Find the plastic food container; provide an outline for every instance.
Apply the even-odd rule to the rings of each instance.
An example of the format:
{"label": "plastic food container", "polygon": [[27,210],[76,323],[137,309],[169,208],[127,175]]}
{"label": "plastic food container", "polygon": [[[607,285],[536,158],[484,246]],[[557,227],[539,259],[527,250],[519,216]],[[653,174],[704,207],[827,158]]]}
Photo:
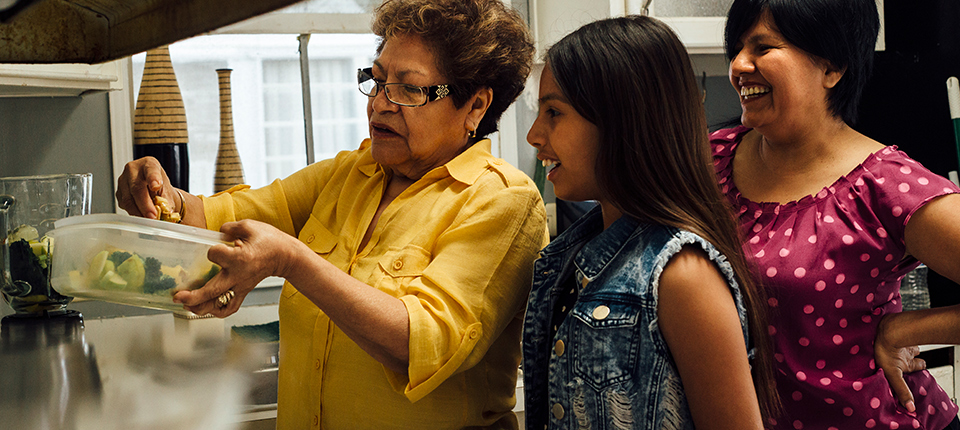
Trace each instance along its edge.
{"label": "plastic food container", "polygon": [[115,214],[97,214],[60,219],[48,234],[52,239],[52,259],[51,284],[59,293],[70,296],[156,309],[183,310],[182,304],[174,303],[172,297],[177,291],[199,289],[221,269],[207,259],[207,251],[211,246],[219,244],[232,245],[222,233],[161,221]]}

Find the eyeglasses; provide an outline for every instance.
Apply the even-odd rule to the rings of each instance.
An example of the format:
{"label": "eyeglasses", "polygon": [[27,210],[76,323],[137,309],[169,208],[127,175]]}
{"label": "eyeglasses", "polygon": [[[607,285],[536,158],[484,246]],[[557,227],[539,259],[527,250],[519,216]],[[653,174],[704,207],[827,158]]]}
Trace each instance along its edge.
{"label": "eyeglasses", "polygon": [[367,68],[363,69],[358,69],[358,87],[361,93],[369,97],[376,97],[382,87],[386,96],[389,101],[400,106],[413,107],[417,107],[422,106],[429,102],[441,99],[450,94],[450,90],[448,84],[437,85],[426,87],[400,83],[385,83],[374,78],[372,74],[372,68]]}

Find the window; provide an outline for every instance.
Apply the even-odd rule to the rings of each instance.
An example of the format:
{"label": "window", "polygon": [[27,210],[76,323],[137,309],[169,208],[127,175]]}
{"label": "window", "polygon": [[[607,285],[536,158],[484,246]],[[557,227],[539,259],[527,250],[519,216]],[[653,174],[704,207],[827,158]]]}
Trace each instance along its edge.
{"label": "window", "polygon": [[[213,191],[213,175],[219,142],[219,91],[216,69],[230,67],[232,103],[235,138],[244,168],[245,182],[257,188],[306,166],[306,156],[298,39],[296,35],[252,35],[222,34],[196,37],[170,45],[171,58],[187,113],[191,173],[189,189],[190,193],[210,195]],[[356,89],[356,70],[372,63],[377,40],[372,34],[319,34],[311,36],[309,46],[310,72],[315,158],[319,160],[333,157],[339,151],[353,149],[368,135],[365,108],[367,99]],[[139,92],[145,53],[133,57],[134,94]]]}

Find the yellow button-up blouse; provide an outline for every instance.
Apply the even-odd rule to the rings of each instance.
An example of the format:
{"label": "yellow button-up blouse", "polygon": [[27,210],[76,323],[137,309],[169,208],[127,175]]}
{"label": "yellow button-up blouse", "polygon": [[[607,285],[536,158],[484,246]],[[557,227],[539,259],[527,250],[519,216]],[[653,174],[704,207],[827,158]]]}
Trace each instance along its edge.
{"label": "yellow button-up blouse", "polygon": [[218,229],[226,222],[242,219],[265,221],[298,238],[323,257],[353,277],[401,299],[409,313],[410,327],[408,374],[393,373],[367,354],[294,286],[286,282],[280,297],[280,352],[278,429],[438,429],[472,427],[517,428],[513,411],[520,352],[522,313],[531,282],[533,259],[546,243],[545,212],[538,190],[526,175],[490,154],[488,139],[477,143],[445,165],[432,170],[404,191],[384,211],[365,249],[357,249],[382,197],[387,173],[371,157],[368,139],[355,151],[341,152],[336,158],[317,163],[256,191],[243,185],[204,199],[207,228]]}

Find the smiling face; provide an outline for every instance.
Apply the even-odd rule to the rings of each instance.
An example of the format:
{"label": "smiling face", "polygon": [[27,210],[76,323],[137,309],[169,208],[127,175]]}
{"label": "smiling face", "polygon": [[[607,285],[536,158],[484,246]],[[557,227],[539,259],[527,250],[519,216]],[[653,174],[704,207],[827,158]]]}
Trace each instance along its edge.
{"label": "smiling face", "polygon": [[595,166],[599,147],[600,133],[598,128],[579,114],[564,96],[548,66],[545,66],[541,76],[539,90],[539,113],[527,136],[527,141],[539,151],[537,157],[548,170],[547,179],[553,183],[556,195],[562,199],[574,201],[598,200],[602,198],[595,172]]}
{"label": "smiling face", "polygon": [[[476,128],[472,120],[468,121],[474,99],[469,101],[459,109],[455,107],[451,97],[442,98],[418,107],[402,107],[389,101],[382,88],[377,95],[368,100],[367,111],[373,158],[380,164],[394,173],[416,181],[427,172],[446,163],[468,148],[467,130]],[[434,55],[418,36],[398,35],[387,40],[372,68],[374,78],[381,82],[410,84],[420,86],[429,86],[448,83],[448,79],[440,73]]]}
{"label": "smiling face", "polygon": [[735,48],[736,55],[730,63],[729,76],[734,89],[739,93],[742,110],[741,120],[744,126],[758,129],[764,134],[763,129],[773,127],[800,129],[813,126],[834,116],[829,110],[828,99],[829,92],[843,74],[835,70],[825,61],[812,56],[786,40],[777,28],[769,12],[765,11],[753,26],[742,35]]}

